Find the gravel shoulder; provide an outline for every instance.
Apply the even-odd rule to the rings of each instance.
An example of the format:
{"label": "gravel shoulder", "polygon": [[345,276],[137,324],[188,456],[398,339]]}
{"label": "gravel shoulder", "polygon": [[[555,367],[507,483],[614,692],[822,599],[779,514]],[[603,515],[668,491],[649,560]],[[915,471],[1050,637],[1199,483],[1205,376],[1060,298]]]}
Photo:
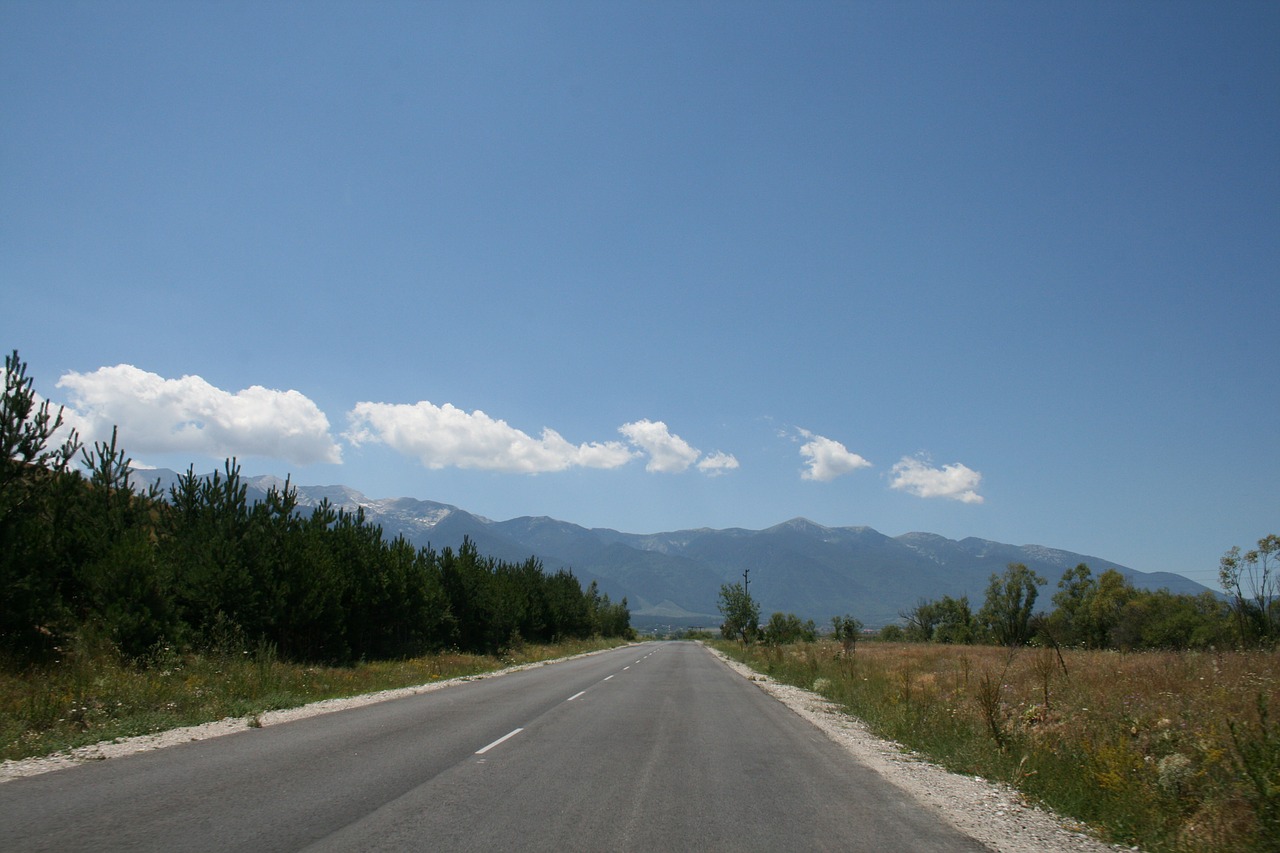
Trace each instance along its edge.
{"label": "gravel shoulder", "polygon": [[[1085,828],[1028,803],[1016,790],[979,778],[951,773],[912,754],[899,745],[871,734],[863,723],[844,714],[818,694],[775,681],[707,647],[727,665],[820,729],[854,758],[932,810],[957,829],[999,853],[1109,853],[1130,848],[1105,844],[1088,835]],[[347,698],[326,700],[299,707],[175,729],[155,734],[99,743],[44,757],[0,763],[0,784],[93,761],[105,760],[233,733],[251,727],[270,726],[384,701],[444,689],[461,682],[495,677],[557,662],[545,661],[482,674]]]}

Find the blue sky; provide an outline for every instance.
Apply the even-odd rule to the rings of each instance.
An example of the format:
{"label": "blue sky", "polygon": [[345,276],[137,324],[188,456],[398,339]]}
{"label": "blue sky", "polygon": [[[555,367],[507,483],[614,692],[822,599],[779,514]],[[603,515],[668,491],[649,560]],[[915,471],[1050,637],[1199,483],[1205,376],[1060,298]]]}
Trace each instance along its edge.
{"label": "blue sky", "polygon": [[639,533],[701,526],[762,528],[799,515],[824,523],[1049,545],[1213,583],[1222,552],[1280,530],[1276,315],[1280,307],[1280,12],[1275,3],[73,3],[0,3],[0,349],[19,349],[38,385],[92,440],[119,424],[124,447],[143,465],[210,470],[233,454],[247,473],[291,474],[299,484],[347,483],[373,497],[410,496],[452,503],[494,519],[536,514]]}

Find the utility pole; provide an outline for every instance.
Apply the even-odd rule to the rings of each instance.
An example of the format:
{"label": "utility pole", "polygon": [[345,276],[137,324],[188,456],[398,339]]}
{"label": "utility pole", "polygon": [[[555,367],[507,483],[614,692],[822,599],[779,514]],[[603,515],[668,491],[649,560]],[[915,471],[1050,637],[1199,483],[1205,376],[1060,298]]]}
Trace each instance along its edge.
{"label": "utility pole", "polygon": [[749,600],[749,568],[744,570],[744,593]]}

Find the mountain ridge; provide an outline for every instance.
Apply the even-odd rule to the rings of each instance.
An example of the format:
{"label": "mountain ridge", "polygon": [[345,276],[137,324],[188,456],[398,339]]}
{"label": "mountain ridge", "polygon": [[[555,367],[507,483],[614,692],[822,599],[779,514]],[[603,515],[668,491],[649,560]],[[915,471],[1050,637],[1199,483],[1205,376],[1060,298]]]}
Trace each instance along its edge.
{"label": "mountain ridge", "polygon": [[[1113,568],[1139,588],[1198,594],[1208,589],[1182,576],[1166,572],[1146,573],[1097,557],[1035,544],[1017,546],[974,537],[956,540],[920,530],[892,537],[867,526],[827,526],[799,516],[760,530],[706,527],[642,534],[587,527],[546,516],[523,516],[498,522],[449,504],[407,497],[372,499],[355,489],[343,485],[301,486],[290,483],[297,490],[299,508],[308,509],[327,499],[332,506],[354,512],[359,509],[389,537],[400,535],[417,546],[457,547],[466,536],[484,553],[505,561],[521,561],[535,555],[549,572],[567,568],[585,583],[594,581],[615,600],[627,597],[636,624],[657,623],[712,626],[719,623],[717,604],[720,585],[741,580],[745,571],[765,614],[780,610],[825,623],[831,616],[851,613],[871,627],[892,623],[921,599],[967,595],[974,608],[981,605],[989,578],[1012,562],[1025,563],[1048,582],[1041,589],[1041,601],[1047,602],[1063,572],[1085,562],[1096,575]],[[283,488],[285,481],[272,475],[241,476],[250,502],[264,499],[269,488]],[[164,469],[139,472],[166,490],[180,475]]]}

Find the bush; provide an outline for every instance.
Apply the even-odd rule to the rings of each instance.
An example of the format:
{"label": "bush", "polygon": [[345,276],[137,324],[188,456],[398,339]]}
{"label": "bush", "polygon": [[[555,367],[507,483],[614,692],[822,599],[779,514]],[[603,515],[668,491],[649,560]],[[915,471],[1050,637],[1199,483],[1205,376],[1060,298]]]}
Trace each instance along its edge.
{"label": "bush", "polygon": [[763,632],[763,639],[766,644],[774,646],[784,645],[799,642],[814,642],[817,638],[816,624],[811,620],[802,621],[793,613],[784,614],[780,612],[774,612],[771,616]]}

